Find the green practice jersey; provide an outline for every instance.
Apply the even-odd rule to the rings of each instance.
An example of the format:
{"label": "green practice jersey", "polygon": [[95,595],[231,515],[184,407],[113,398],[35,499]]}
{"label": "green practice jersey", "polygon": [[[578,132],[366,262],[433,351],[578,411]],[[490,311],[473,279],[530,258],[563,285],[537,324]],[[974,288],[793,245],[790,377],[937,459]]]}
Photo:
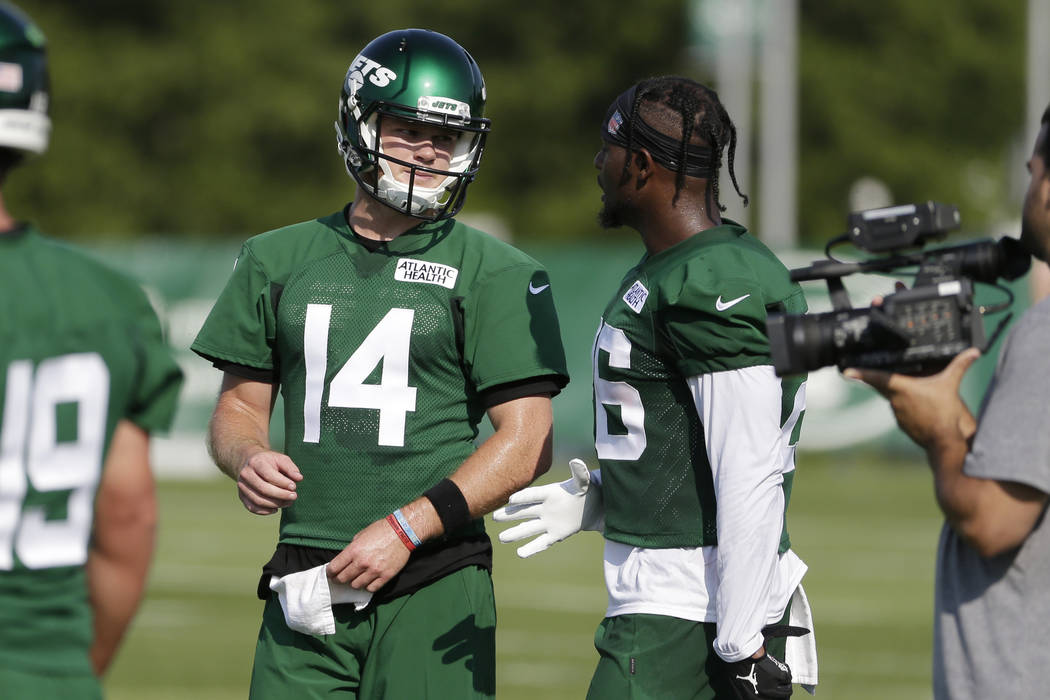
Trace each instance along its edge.
{"label": "green practice jersey", "polygon": [[[626,277],[605,310],[594,345],[595,443],[602,473],[607,539],[644,547],[680,547],[713,545],[717,542],[714,492],[703,427],[687,382],[689,377],[772,364],[766,330],[766,314],[771,311],[802,312],[806,307],[801,287],[790,281],[787,269],[762,243],[732,222],[703,232],[653,256],[646,256]],[[793,443],[801,423],[793,413],[795,394],[804,377],[782,379],[781,425],[796,419]],[[791,473],[783,483],[790,494]],[[780,549],[788,547],[786,531]]]}
{"label": "green practice jersey", "polygon": [[164,343],[157,318],[139,286],[74,249],[41,236],[36,230],[28,227],[0,236],[0,281],[6,308],[0,321],[0,665],[49,673],[92,673],[87,654],[93,634],[84,570],[94,515],[95,496],[109,444],[118,421],[127,419],[148,431],[166,429],[172,419],[182,375]]}
{"label": "green practice jersey", "polygon": [[285,450],[303,473],[294,504],[282,510],[280,542],[340,550],[360,529],[413,499],[454,471],[472,452],[484,409],[478,393],[496,386],[547,376],[562,387],[567,381],[563,350],[548,275],[537,262],[505,243],[452,220],[419,226],[370,252],[351,231],[341,211],[329,216],[256,236],[244,245],[232,276],[191,348],[204,357],[269,372],[284,398]]}

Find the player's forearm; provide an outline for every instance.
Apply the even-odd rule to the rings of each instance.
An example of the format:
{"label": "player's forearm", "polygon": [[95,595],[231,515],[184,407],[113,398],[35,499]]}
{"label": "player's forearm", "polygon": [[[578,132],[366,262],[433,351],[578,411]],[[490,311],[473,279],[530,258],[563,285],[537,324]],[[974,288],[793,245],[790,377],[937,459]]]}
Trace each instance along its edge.
{"label": "player's forearm", "polygon": [[149,463],[149,437],[147,432],[129,421],[121,419],[114,432],[95,500],[95,515],[86,569],[89,600],[94,613],[95,636],[90,655],[96,672],[101,675],[108,666],[130,620],[142,597],[153,549],[157,517],[156,495]]}
{"label": "player's forearm", "polygon": [[[549,469],[552,461],[552,417],[549,397],[527,397],[511,402],[518,405],[501,410],[499,406],[491,412],[495,431],[450,477],[462,494],[472,518],[484,516],[505,503],[511,494],[529,484]],[[436,510],[428,497],[423,497],[407,505],[401,510],[422,540],[444,533],[444,527]]]}
{"label": "player's forearm", "polygon": [[552,422],[549,399],[536,398],[528,414],[501,420],[495,431],[451,477],[463,493],[474,517],[484,516],[506,502],[512,493],[528,485],[549,470],[552,460]]}
{"label": "player's forearm", "polygon": [[91,662],[97,675],[101,676],[109,666],[132,618],[144,594],[154,547],[156,513],[154,504],[147,504],[121,524],[119,536],[112,535],[96,542],[91,551],[86,565],[89,597],[94,619],[94,637],[90,653]]}
{"label": "player's forearm", "polygon": [[784,435],[780,423],[781,385],[770,369],[757,367],[692,377],[687,381],[704,427],[708,461],[711,466],[717,510],[718,566],[719,586],[716,598],[717,632],[714,649],[726,661],[736,661],[750,656],[762,646],[761,630],[767,621],[769,600],[778,560],[777,554],[783,528],[785,504],[782,469]]}
{"label": "player's forearm", "polygon": [[720,507],[717,521],[719,586],[716,598],[717,622],[716,650],[726,661],[735,661],[750,656],[762,647],[761,629],[767,624],[769,602],[778,560],[778,550],[783,528],[784,501],[782,486],[771,480],[749,492],[748,496],[727,509]]}
{"label": "player's forearm", "polygon": [[270,449],[268,417],[264,421],[257,411],[228,396],[221,396],[209,425],[208,448],[213,460],[223,473],[236,480],[241,469],[250,456],[260,451]]}
{"label": "player's forearm", "polygon": [[94,621],[94,637],[90,653],[90,658],[96,674],[101,676],[109,666],[129,624],[137,609],[144,594],[149,563],[149,556],[133,564],[125,561],[110,560],[100,556],[93,556],[88,565]]}

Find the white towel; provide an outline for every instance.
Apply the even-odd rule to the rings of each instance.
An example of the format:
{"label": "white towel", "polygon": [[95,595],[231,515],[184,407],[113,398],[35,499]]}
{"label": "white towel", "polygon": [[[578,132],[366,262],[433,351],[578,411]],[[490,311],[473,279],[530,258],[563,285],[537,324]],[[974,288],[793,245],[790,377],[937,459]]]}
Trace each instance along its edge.
{"label": "white towel", "polygon": [[817,654],[812,612],[808,599],[800,583],[792,595],[789,621],[789,625],[805,627],[810,630],[809,634],[799,637],[786,637],[785,661],[792,671],[792,682],[799,684],[811,695],[815,695],[815,687],[818,682]]}
{"label": "white towel", "polygon": [[317,636],[334,634],[335,626],[332,604],[353,603],[356,610],[362,610],[370,601],[373,594],[365,590],[355,589],[346,584],[328,579],[325,564],[310,569],[280,577],[273,576],[268,587],[277,593],[288,627],[296,631]]}

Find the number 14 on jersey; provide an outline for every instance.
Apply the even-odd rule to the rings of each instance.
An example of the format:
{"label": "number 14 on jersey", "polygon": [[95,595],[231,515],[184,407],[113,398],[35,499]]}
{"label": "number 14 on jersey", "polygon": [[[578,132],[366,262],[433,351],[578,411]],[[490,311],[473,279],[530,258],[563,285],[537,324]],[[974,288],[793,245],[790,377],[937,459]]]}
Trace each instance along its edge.
{"label": "number 14 on jersey", "polygon": [[[379,410],[378,444],[382,446],[404,446],[407,413],[416,410],[416,388],[408,385],[411,335],[414,313],[412,309],[392,308],[377,324],[332,379],[329,386],[328,406],[336,408],[358,408]],[[328,362],[328,342],[332,307],[328,304],[307,304],[304,333],[305,378],[304,419],[304,443],[318,443],[320,438],[321,407]],[[365,380],[382,361],[380,384],[366,384]]]}

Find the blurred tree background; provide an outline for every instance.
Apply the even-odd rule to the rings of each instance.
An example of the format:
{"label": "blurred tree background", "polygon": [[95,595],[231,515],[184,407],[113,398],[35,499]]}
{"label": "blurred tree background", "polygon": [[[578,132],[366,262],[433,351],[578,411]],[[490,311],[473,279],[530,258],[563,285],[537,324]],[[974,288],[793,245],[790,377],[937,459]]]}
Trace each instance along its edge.
{"label": "blurred tree background", "polygon": [[[601,234],[594,220],[599,201],[592,164],[599,122],[612,98],[633,81],[651,75],[680,72],[709,83],[713,76],[691,53],[688,0],[660,0],[614,5],[598,0],[466,3],[450,0],[335,3],[330,2],[117,0],[27,0],[22,4],[50,38],[54,128],[51,151],[7,184],[15,211],[57,237],[126,238],[156,234],[193,238],[242,237],[333,211],[352,197],[353,187],[334,149],[336,103],[346,66],[370,39],[393,28],[426,27],[448,34],[467,47],[482,67],[490,93],[487,114],[494,122],[480,178],[472,188],[466,212],[497,215],[518,241],[583,241]],[[1020,169],[1024,119],[1024,3],[993,0],[919,3],[902,0],[802,0],[799,21],[799,227],[804,243],[815,245],[842,229],[851,187],[863,176],[883,181],[897,203],[933,199],[959,204],[969,229],[990,225],[1017,211],[1021,194],[1010,190],[1009,168]]]}

